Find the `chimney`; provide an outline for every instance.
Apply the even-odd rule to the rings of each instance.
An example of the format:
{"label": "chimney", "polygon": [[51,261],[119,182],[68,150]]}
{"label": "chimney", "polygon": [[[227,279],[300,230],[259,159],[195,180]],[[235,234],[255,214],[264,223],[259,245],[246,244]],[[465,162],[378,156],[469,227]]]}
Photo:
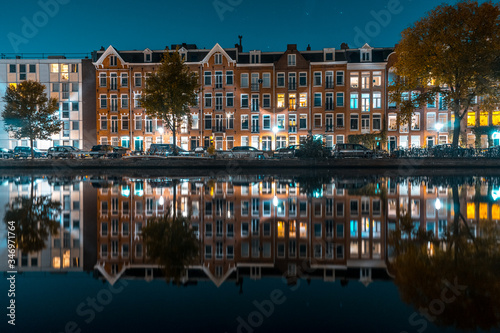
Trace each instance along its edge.
{"label": "chimney", "polygon": [[343,44],[342,42],[340,48],[343,50],[349,49],[349,48],[348,44],[344,42]]}
{"label": "chimney", "polygon": [[297,50],[297,44],[287,44],[287,50]]}
{"label": "chimney", "polygon": [[242,52],[242,40],[243,36],[242,35],[238,35],[239,41],[238,51],[241,52]]}
{"label": "chimney", "polygon": [[308,51],[312,50],[311,49],[311,47],[309,43],[306,49]]}

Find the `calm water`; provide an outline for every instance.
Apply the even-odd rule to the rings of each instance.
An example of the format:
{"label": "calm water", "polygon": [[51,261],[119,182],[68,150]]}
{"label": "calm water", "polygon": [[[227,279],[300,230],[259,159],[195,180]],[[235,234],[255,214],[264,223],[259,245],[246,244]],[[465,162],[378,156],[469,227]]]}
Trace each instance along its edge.
{"label": "calm water", "polygon": [[[500,322],[500,251],[499,247],[500,177],[461,176],[445,177],[336,176],[306,177],[262,175],[206,177],[165,177],[17,175],[3,178],[0,190],[0,214],[6,220],[0,226],[0,269],[5,272],[15,270],[17,274],[5,273],[0,285],[2,297],[2,332],[119,332],[155,331],[184,332],[277,332],[302,330],[325,332],[413,332],[498,331]],[[175,216],[176,220],[186,219],[188,235],[172,228],[172,245],[157,231],[150,232],[153,219]],[[14,268],[8,267],[8,228],[13,226],[17,237],[17,257]],[[8,325],[7,306],[15,299],[15,326]],[[154,249],[159,246],[178,255],[154,256]],[[10,275],[15,275],[15,295],[8,295]],[[195,254],[188,259],[183,254],[194,247]]]}

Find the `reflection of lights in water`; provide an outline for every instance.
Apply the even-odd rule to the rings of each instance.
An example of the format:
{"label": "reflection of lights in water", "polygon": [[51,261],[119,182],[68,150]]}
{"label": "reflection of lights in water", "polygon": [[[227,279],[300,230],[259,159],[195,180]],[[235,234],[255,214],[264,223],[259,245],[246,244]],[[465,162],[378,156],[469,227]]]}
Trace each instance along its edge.
{"label": "reflection of lights in water", "polygon": [[435,206],[436,210],[440,210],[442,207],[441,201],[440,201],[438,197],[435,202]]}
{"label": "reflection of lights in water", "polygon": [[162,195],[159,199],[159,205],[162,206],[164,205],[164,199]]}
{"label": "reflection of lights in water", "polygon": [[278,200],[277,196],[274,196],[273,200],[273,204],[276,208],[278,205]]}
{"label": "reflection of lights in water", "polygon": [[122,188],[122,196],[129,197],[130,195],[130,189],[127,185],[127,187]]}
{"label": "reflection of lights in water", "polygon": [[492,199],[496,201],[497,200],[500,198],[500,188],[493,188],[491,193]]}

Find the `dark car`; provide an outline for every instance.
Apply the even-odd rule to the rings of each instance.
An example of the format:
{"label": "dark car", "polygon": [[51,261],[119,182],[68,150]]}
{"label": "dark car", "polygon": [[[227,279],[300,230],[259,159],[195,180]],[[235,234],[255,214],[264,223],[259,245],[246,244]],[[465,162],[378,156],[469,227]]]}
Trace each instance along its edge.
{"label": "dark car", "polygon": [[0,148],[0,158],[6,159],[15,157],[14,156],[14,154],[12,150],[5,148]]}
{"label": "dark car", "polygon": [[233,157],[240,158],[253,158],[264,159],[265,157],[264,153],[263,151],[251,146],[236,146],[229,150],[231,153]]}
{"label": "dark car", "polygon": [[[147,154],[152,155],[169,156],[173,155],[174,151],[174,145],[172,144],[152,144],[147,152]],[[175,148],[176,148],[178,155],[185,156],[189,155],[189,152],[185,150],[180,147],[176,146]]]}
{"label": "dark car", "polygon": [[130,150],[127,148],[119,146],[105,145],[94,145],[89,153],[91,157],[95,158],[106,157],[113,158],[117,158],[125,156],[130,154]]}
{"label": "dark car", "polygon": [[342,143],[344,144],[337,144],[335,147],[334,152],[334,156],[342,158],[343,157],[372,157],[374,154],[373,150],[367,148],[360,144]]}
{"label": "dark car", "polygon": [[32,150],[34,158],[42,158],[46,156],[46,153],[43,152],[36,148],[32,148],[25,146],[16,146],[13,151],[14,157],[15,159],[22,158],[28,158],[32,156]]}
{"label": "dark car", "polygon": [[303,145],[291,145],[287,147],[283,147],[276,149],[276,150],[273,155],[274,157],[283,158],[283,157],[288,158],[296,157],[298,150],[300,150],[302,146]]}
{"label": "dark car", "polygon": [[55,147],[52,147],[48,149],[47,154],[47,158],[51,159],[54,158],[77,158],[84,157],[89,154],[88,153],[88,152],[81,151],[81,150],[72,146],[59,146]]}

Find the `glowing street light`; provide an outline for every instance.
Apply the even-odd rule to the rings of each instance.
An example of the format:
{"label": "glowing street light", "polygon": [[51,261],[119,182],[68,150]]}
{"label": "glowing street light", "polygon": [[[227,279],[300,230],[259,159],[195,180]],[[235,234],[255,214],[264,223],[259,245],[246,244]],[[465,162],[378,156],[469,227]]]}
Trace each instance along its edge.
{"label": "glowing street light", "polygon": [[279,202],[278,203],[278,199],[277,196],[274,196],[273,200],[273,204],[276,208],[277,207]]}
{"label": "glowing street light", "polygon": [[440,200],[439,199],[438,197],[435,202],[435,206],[436,210],[440,210],[442,208],[442,204]]}
{"label": "glowing street light", "polygon": [[279,132],[279,128],[277,126],[273,126],[272,130],[275,136],[274,140],[275,144],[275,151],[278,147],[277,146],[277,133]]}
{"label": "glowing street light", "polygon": [[443,124],[441,123],[437,123],[435,126],[437,132],[440,132],[442,130],[443,126]]}
{"label": "glowing street light", "polygon": [[162,127],[160,127],[157,129],[160,135],[160,138],[161,142],[159,143],[163,143],[163,138],[164,128]]}

